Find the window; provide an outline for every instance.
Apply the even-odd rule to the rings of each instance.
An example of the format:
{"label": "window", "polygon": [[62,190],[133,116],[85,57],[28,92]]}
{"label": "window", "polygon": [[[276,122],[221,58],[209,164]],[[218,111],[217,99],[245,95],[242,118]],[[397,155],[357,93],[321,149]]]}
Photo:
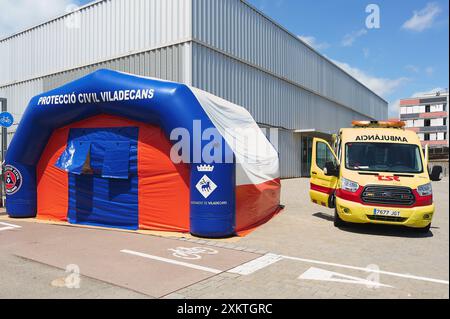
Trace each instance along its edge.
{"label": "window", "polygon": [[401,107],[400,110],[400,114],[407,114],[407,107]]}
{"label": "window", "polygon": [[430,122],[430,126],[442,126],[444,125],[444,121],[443,118],[440,118],[436,119],[432,119]]}
{"label": "window", "polygon": [[428,113],[429,113],[431,108],[430,105],[426,105],[425,108],[425,112]]}
{"label": "window", "polygon": [[347,169],[359,171],[387,172],[400,173],[419,173],[423,172],[422,160],[419,147],[417,145],[403,144],[379,143],[347,143],[346,148],[345,161]]}
{"label": "window", "polygon": [[443,133],[438,133],[437,136],[437,140],[442,141],[446,140],[445,139],[445,133],[441,132]]}
{"label": "window", "polygon": [[319,168],[323,170],[324,169],[327,162],[331,162],[336,163],[335,157],[334,156],[328,145],[322,142],[318,142],[317,144],[316,157],[316,163]]}
{"label": "window", "polygon": [[99,175],[104,178],[125,179],[129,179],[129,165],[130,143],[127,141],[103,141],[99,142],[95,141],[90,142],[86,141],[70,141],[66,149],[57,161],[55,166],[69,173],[80,175]]}
{"label": "window", "polygon": [[420,141],[424,141],[424,134],[423,133],[419,133],[418,136],[420,140]]}
{"label": "window", "polygon": [[431,133],[430,136],[430,141],[436,141],[437,139],[437,134],[435,133]]}
{"label": "window", "polygon": [[66,149],[63,153],[58,159],[55,165],[59,168],[67,172],[72,173],[78,175],[89,173],[91,172],[90,163],[90,158],[91,142],[75,141],[74,142],[70,142]]}
{"label": "window", "polygon": [[442,112],[444,108],[444,105],[442,104],[438,104],[436,105],[432,105],[430,108],[430,112]]}
{"label": "window", "polygon": [[414,127],[423,127],[424,125],[424,120],[422,119],[420,120],[415,120],[414,123]]}

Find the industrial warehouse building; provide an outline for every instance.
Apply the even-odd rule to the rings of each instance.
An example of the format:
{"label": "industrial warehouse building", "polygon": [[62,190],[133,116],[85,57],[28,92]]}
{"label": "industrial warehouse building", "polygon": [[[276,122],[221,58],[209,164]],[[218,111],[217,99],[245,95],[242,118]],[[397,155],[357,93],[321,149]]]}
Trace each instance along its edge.
{"label": "industrial warehouse building", "polygon": [[[205,90],[248,109],[260,126],[278,128],[278,149],[280,156],[281,174],[283,178],[305,176],[309,175],[311,140],[313,136],[327,137],[342,127],[349,126],[354,119],[387,119],[388,109],[387,102],[295,36],[243,0],[102,0],[87,5],[74,12],[0,40],[0,96],[8,100],[8,109],[19,123],[30,98],[101,68],[106,68],[184,83]],[[16,125],[8,130],[8,141],[13,136]]]}

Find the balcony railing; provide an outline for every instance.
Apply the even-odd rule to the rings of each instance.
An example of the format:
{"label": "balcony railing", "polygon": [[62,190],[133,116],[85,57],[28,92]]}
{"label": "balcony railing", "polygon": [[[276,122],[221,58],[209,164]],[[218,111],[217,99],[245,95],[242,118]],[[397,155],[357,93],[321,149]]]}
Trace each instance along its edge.
{"label": "balcony railing", "polygon": [[447,132],[448,130],[447,126],[428,126],[426,127],[420,127],[419,130],[420,133],[426,133],[443,132]]}
{"label": "balcony railing", "polygon": [[401,120],[408,120],[415,119],[419,119],[420,113],[416,113],[412,114],[401,114],[400,117]]}
{"label": "balcony railing", "polygon": [[448,117],[448,113],[446,112],[430,112],[426,113],[419,113],[405,114],[401,114],[400,117],[401,120],[405,120],[424,119],[443,118]]}

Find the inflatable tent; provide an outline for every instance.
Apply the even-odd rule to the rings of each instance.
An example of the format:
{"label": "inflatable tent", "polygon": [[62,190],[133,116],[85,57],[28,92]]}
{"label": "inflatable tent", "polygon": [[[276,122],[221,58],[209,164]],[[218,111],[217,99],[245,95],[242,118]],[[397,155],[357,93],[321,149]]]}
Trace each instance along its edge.
{"label": "inflatable tent", "polygon": [[82,224],[135,230],[140,229],[187,232],[203,237],[222,237],[245,233],[267,221],[279,211],[280,197],[279,162],[277,152],[250,115],[245,109],[208,93],[182,84],[137,76],[109,70],[99,70],[73,82],[33,98],[25,112],[7,152],[4,173],[7,198],[6,207],[8,215],[13,218],[28,217]]}

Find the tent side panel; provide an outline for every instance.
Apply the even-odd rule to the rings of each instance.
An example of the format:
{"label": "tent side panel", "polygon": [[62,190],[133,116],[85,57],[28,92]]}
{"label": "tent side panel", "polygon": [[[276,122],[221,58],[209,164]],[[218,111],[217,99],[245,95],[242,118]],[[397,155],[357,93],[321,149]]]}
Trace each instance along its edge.
{"label": "tent side panel", "polygon": [[280,192],[281,188],[279,168],[279,158],[276,150],[263,133],[249,112],[244,108],[195,88],[191,88],[196,97],[210,119],[232,150],[236,159],[236,188],[235,192],[236,208],[235,220],[236,224],[236,232],[243,236],[248,231],[266,222],[279,211],[280,203]]}
{"label": "tent side panel", "polygon": [[167,139],[159,128],[140,130],[138,148],[138,158],[139,168],[138,172],[139,180],[139,228],[147,230],[189,232],[190,226],[189,218],[190,214],[190,195],[189,191],[190,183],[190,167],[186,164],[174,164],[170,158],[171,143]]}
{"label": "tent side panel", "polygon": [[65,127],[55,131],[49,141],[41,157],[37,167],[37,218],[42,220],[61,221],[67,221],[68,205],[68,173],[59,169],[54,165],[66,148],[69,132],[69,128]]}
{"label": "tent side panel", "polygon": [[280,180],[276,179],[258,185],[252,184],[237,186],[236,189],[236,232],[240,235],[244,235],[270,220],[273,217],[279,212],[281,184]]}

